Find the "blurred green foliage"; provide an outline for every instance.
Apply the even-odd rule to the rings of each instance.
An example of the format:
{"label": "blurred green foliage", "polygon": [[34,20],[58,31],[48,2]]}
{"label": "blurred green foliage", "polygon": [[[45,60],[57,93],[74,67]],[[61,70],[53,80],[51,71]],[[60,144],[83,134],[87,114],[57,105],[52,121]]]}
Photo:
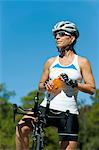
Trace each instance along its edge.
{"label": "blurred green foliage", "polygon": [[[99,150],[99,90],[97,89],[96,95],[92,97],[91,96],[92,101],[92,105],[79,104],[80,112],[79,118],[80,128],[78,150]],[[12,105],[9,101],[10,98],[15,95],[15,92],[13,91],[8,91],[5,86],[4,84],[0,84],[0,150],[15,150],[15,127],[17,123],[21,116],[17,116],[16,119],[16,123],[13,122],[13,114]],[[45,142],[45,150],[59,150],[59,146],[58,142],[59,140],[57,132],[57,129],[53,127],[48,127],[50,128],[45,129],[45,138],[44,136]],[[36,90],[29,93],[25,96],[22,99],[22,107],[28,108],[34,106],[34,97],[36,96],[37,90]],[[41,102],[44,96],[44,94],[41,94],[40,97],[40,102]],[[30,138],[30,146],[31,144],[31,136]]]}

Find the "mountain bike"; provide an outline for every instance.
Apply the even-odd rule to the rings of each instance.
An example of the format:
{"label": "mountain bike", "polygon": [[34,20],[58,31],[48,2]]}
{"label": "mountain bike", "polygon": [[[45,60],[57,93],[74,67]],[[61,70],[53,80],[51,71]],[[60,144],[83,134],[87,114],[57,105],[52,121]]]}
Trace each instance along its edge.
{"label": "mountain bike", "polygon": [[[33,121],[32,124],[32,146],[31,150],[44,150],[44,127],[46,123],[46,119],[49,118],[55,119],[55,118],[59,119],[64,118],[64,117],[56,116],[52,115],[54,116],[50,115],[52,116],[49,115],[50,110],[49,108],[50,104],[50,100],[48,98],[47,103],[45,110],[45,113],[42,113],[39,108],[40,108],[39,105],[39,94],[37,91],[37,94],[35,98],[34,99],[34,108],[25,109],[19,106],[16,105],[18,104],[13,104],[13,112],[14,116],[13,114],[14,121],[15,123],[15,119],[16,115],[26,115],[31,116],[30,112],[34,113],[31,115],[36,118],[37,118],[37,121]],[[69,118],[68,117],[69,112],[68,110],[65,112],[65,119]]]}

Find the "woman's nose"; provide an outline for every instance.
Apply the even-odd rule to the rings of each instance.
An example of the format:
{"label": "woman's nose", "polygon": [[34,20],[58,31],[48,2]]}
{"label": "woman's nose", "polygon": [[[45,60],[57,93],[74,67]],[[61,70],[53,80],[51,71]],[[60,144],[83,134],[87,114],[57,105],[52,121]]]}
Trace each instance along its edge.
{"label": "woman's nose", "polygon": [[56,39],[59,39],[60,38],[59,34],[56,34]]}

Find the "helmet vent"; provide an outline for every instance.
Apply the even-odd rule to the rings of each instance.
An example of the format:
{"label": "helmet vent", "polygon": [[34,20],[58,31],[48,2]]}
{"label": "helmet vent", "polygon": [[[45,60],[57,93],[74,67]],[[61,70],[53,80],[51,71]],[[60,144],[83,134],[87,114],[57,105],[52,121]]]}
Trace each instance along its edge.
{"label": "helmet vent", "polygon": [[62,24],[62,25],[59,26],[62,27],[66,24]]}

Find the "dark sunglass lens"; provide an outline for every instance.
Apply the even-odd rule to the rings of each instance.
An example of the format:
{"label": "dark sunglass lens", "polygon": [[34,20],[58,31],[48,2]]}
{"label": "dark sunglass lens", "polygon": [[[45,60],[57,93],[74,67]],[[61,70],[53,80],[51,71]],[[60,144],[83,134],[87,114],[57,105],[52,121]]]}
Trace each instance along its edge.
{"label": "dark sunglass lens", "polygon": [[57,34],[58,33],[53,33],[54,38],[56,38]]}
{"label": "dark sunglass lens", "polygon": [[61,38],[62,36],[66,35],[65,32],[62,31],[58,33]]}
{"label": "dark sunglass lens", "polygon": [[61,31],[59,32],[54,33],[54,37],[56,38],[57,34],[61,37],[67,34],[63,31]]}

